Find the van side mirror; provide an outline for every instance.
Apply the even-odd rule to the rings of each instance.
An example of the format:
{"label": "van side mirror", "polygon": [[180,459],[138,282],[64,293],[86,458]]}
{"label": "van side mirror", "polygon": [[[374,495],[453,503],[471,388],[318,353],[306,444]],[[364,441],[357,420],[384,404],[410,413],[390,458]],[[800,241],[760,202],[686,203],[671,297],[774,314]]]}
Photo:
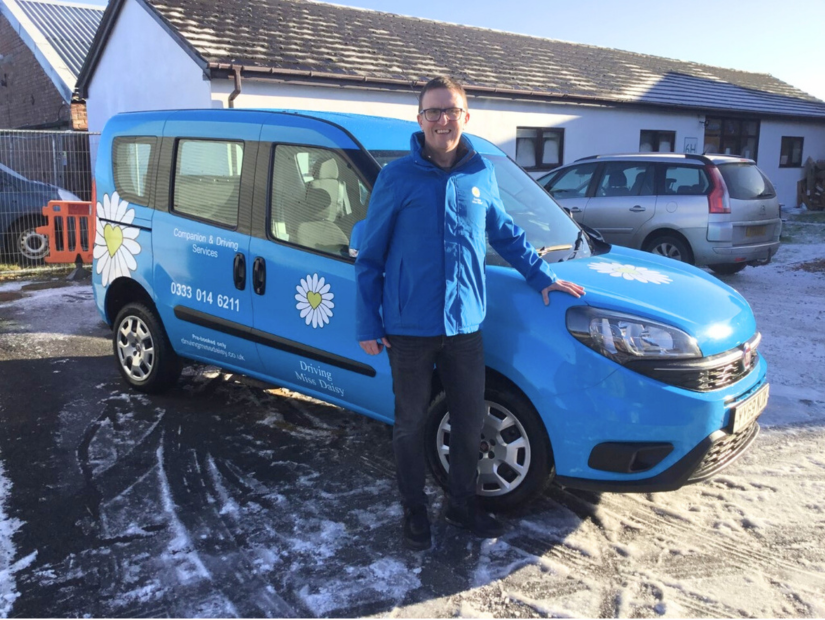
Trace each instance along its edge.
{"label": "van side mirror", "polygon": [[364,227],[365,225],[363,220],[362,220],[355,223],[350,233],[349,252],[349,257],[357,257],[364,232]]}

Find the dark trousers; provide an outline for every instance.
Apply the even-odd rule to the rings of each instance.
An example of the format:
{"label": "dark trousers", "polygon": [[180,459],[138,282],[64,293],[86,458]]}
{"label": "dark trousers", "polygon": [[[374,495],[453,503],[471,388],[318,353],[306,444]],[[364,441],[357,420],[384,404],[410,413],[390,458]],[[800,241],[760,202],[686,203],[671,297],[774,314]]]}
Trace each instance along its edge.
{"label": "dark trousers", "polygon": [[403,504],[408,507],[428,504],[425,492],[425,450],[429,448],[425,434],[425,426],[428,408],[431,401],[433,369],[437,368],[445,391],[450,415],[449,456],[449,497],[451,502],[462,505],[474,498],[479,454],[480,438],[486,410],[484,399],[485,383],[485,371],[482,335],[480,331],[471,334],[429,337],[401,336],[388,336],[391,347],[387,349],[392,371],[395,400],[395,423],[393,431],[393,444],[397,469],[398,484]]}

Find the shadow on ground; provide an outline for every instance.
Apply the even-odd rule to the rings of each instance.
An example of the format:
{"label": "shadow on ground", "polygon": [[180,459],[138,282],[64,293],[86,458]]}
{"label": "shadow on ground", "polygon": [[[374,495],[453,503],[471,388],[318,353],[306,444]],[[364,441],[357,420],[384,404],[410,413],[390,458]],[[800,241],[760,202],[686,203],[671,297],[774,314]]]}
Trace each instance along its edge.
{"label": "shadow on ground", "polygon": [[0,362],[0,374],[21,388],[3,396],[4,424],[0,449],[13,490],[7,506],[8,515],[23,522],[14,539],[18,553],[14,572],[19,596],[12,609],[13,616],[306,616],[358,616],[387,613],[397,606],[421,603],[483,586],[530,565],[542,573],[554,572],[549,553],[586,520],[593,520],[598,496],[553,488],[522,510],[502,516],[508,531],[499,541],[480,541],[440,520],[442,491],[429,483],[436,545],[429,552],[409,552],[400,542],[401,511],[396,499],[389,426],[284,390],[264,391],[207,368],[188,369],[178,386],[164,395],[150,397],[132,392],[121,383],[111,356],[14,360]]}

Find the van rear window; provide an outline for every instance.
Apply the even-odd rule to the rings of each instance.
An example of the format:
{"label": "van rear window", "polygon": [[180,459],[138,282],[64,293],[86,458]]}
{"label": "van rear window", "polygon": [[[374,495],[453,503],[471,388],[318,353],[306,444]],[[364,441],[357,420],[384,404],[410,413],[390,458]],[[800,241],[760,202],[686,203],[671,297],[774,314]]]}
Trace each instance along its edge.
{"label": "van rear window", "polygon": [[725,181],[731,198],[741,200],[749,200],[765,198],[772,198],[776,196],[775,190],[771,183],[756,165],[748,163],[732,163],[719,165],[719,169]]}
{"label": "van rear window", "polygon": [[153,169],[151,165],[156,149],[157,137],[116,137],[113,146],[113,159],[112,163],[115,188],[121,199],[133,204],[148,206],[151,183],[149,177],[149,171]]}
{"label": "van rear window", "polygon": [[174,185],[173,211],[230,227],[237,226],[243,157],[243,142],[200,140],[179,140],[177,152]]}

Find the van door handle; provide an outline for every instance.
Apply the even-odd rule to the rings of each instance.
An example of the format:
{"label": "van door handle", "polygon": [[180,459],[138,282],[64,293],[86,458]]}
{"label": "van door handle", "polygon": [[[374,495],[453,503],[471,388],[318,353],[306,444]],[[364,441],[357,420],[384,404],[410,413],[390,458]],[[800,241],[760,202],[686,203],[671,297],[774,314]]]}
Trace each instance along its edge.
{"label": "van door handle", "polygon": [[570,207],[570,212],[575,213],[581,213],[582,211],[579,207],[573,206],[574,207]]}
{"label": "van door handle", "polygon": [[629,209],[629,211],[634,212],[642,212],[646,210],[645,208],[639,205],[637,205]]}
{"label": "van door handle", "polygon": [[252,275],[253,283],[253,289],[256,294],[261,295],[265,294],[266,282],[266,269],[265,260],[261,257],[257,257],[253,264],[253,271]]}
{"label": "van door handle", "polygon": [[246,269],[245,256],[241,253],[237,253],[234,258],[233,267],[233,278],[236,289],[241,290],[245,290],[246,278]]}

